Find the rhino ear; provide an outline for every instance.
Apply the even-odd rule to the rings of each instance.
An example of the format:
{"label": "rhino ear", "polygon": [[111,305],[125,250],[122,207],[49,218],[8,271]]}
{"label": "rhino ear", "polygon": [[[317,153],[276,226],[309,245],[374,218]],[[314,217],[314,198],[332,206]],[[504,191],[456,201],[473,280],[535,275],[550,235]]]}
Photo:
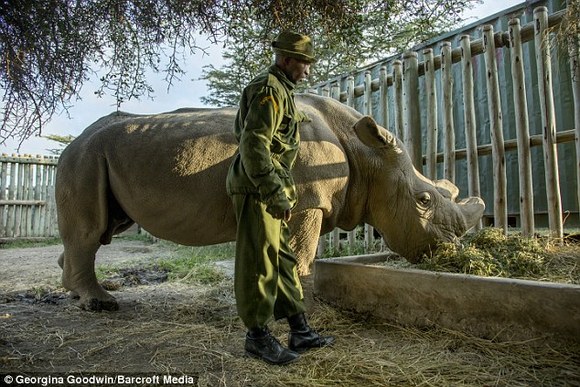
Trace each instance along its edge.
{"label": "rhino ear", "polygon": [[440,179],[442,180],[437,180],[433,182],[437,190],[446,198],[450,199],[451,201],[455,201],[459,194],[459,188],[453,183],[446,179]]}
{"label": "rhino ear", "polygon": [[393,135],[383,128],[378,126],[372,117],[368,116],[363,116],[360,120],[355,123],[354,128],[355,132],[360,140],[366,145],[373,148],[376,148],[388,146],[396,146],[396,140]]}

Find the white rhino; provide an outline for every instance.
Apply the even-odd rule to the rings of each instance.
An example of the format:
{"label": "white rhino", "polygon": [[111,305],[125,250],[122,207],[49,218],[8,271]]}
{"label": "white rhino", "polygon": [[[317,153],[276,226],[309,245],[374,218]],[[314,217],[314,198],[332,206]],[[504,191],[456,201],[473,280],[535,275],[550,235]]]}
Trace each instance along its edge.
{"label": "white rhino", "polygon": [[[114,310],[118,308],[117,301],[98,284],[94,270],[95,254],[101,245],[111,243],[112,236],[125,230],[135,222],[157,237],[186,245],[210,245],[235,240],[236,222],[230,199],[226,194],[225,183],[227,171],[237,146],[232,130],[236,108],[218,109],[184,109],[156,115],[133,115],[119,112],[103,117],[90,126],[63,151],[57,168],[56,195],[59,229],[65,249],[58,261],[63,270],[62,284],[79,297],[83,308]],[[349,230],[364,222],[375,227],[392,250],[412,261],[437,241],[448,241],[462,235],[478,222],[485,208],[481,198],[471,198],[456,202],[458,188],[446,181],[433,182],[421,175],[414,167],[402,143],[373,120],[332,99],[311,95],[297,95],[297,105],[311,120],[301,126],[301,146],[294,172],[299,199],[290,224],[301,275],[307,273],[315,256],[319,236],[338,227]]]}

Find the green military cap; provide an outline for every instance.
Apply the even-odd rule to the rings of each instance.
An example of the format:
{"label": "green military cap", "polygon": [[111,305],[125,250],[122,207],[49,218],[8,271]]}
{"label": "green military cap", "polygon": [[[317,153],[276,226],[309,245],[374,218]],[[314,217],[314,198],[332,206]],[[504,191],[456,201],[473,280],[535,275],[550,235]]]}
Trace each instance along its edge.
{"label": "green military cap", "polygon": [[309,36],[288,31],[284,31],[279,34],[272,43],[273,51],[277,54],[294,58],[305,61],[310,63],[315,62],[314,51],[312,41]]}

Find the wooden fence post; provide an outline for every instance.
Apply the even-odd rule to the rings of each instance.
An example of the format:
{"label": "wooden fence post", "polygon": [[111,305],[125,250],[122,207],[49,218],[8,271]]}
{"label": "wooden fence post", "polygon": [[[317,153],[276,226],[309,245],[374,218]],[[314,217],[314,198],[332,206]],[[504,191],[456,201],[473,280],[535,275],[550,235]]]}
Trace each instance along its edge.
{"label": "wooden fence post", "polygon": [[[33,183],[32,179],[34,175],[31,164],[26,164],[24,167],[25,172],[24,176],[25,190],[23,197],[23,199],[30,201],[34,200]],[[32,224],[33,216],[32,218],[32,213],[34,209],[30,206],[23,207],[26,215],[24,219],[25,223],[23,228],[23,232],[24,236],[31,236],[33,231]]]}
{"label": "wooden fence post", "polygon": [[43,191],[41,196],[47,201],[47,205],[41,210],[40,219],[40,229],[44,230],[44,232],[48,232],[50,228],[50,205],[48,205],[49,201],[53,197],[50,197],[51,171],[48,167],[43,169],[42,183]]}
{"label": "wooden fence post", "polygon": [[443,42],[441,46],[441,72],[443,103],[443,113],[444,147],[444,178],[454,183],[455,181],[455,139],[453,113],[453,86],[452,63],[452,51],[450,42]]}
{"label": "wooden fence post", "polygon": [[[467,161],[468,183],[468,192],[469,196],[481,196],[480,189],[479,168],[477,148],[476,123],[475,114],[474,94],[473,73],[470,35],[463,35],[460,39],[462,58],[461,62],[462,66],[463,92],[464,118],[466,145]],[[482,226],[481,218],[475,228],[479,230]]]}
{"label": "wooden fence post", "polygon": [[[370,71],[366,71],[364,84],[365,90],[364,94],[365,104],[365,114],[371,116],[373,115],[372,100],[372,77]],[[366,252],[373,245],[374,233],[374,228],[368,224],[364,224],[364,246]]]}
{"label": "wooden fence post", "polygon": [[[321,256],[327,248],[329,238],[331,242],[330,242],[334,249],[338,249],[340,243],[339,236],[340,231],[337,227],[329,234],[324,235],[319,238],[317,254]],[[339,82],[335,81],[330,84],[330,88],[326,83],[322,90],[322,96],[328,96],[339,101],[341,92]]]}
{"label": "wooden fence post", "polygon": [[[354,103],[355,93],[355,89],[354,78],[352,75],[347,78],[347,106],[354,108],[355,102]],[[350,245],[353,246],[355,242],[356,232],[356,227],[355,229],[349,232],[348,235],[348,240]]]}
{"label": "wooden fence post", "polygon": [[554,104],[552,88],[551,58],[547,28],[548,22],[548,15],[546,7],[539,7],[534,10],[535,42],[540,108],[542,117],[546,188],[547,195],[549,224],[552,235],[557,238],[563,238],[563,232],[562,209],[560,191],[556,139],[556,130]]}
{"label": "wooden fence post", "polygon": [[[8,199],[6,195],[6,191],[7,183],[6,181],[8,169],[8,164],[3,162],[0,165],[0,201],[4,201]],[[5,208],[0,206],[0,235],[7,235],[7,228],[5,225],[9,224],[6,222],[7,212],[5,215]]]}
{"label": "wooden fence post", "polygon": [[535,231],[534,220],[534,210],[531,157],[529,126],[524,68],[522,59],[523,55],[521,36],[521,28],[519,19],[511,19],[509,22],[509,32],[511,51],[511,66],[513,81],[513,93],[515,113],[515,121],[517,133],[518,153],[518,161],[520,200],[520,214],[522,235],[526,237],[532,237]]}
{"label": "wooden fence post", "polygon": [[[34,189],[34,196],[33,196],[35,200],[40,200],[42,196],[41,194],[42,182],[43,182],[42,177],[42,168],[36,167],[36,183]],[[35,231],[40,229],[40,223],[43,211],[43,208],[40,208],[37,214],[34,219],[34,223],[32,226]],[[43,158],[39,154],[38,158]]]}
{"label": "wooden fence post", "polygon": [[[353,107],[354,103],[354,78],[351,74],[347,77],[346,88],[346,105]],[[335,227],[329,236],[331,245],[334,251],[338,251],[340,247],[340,229]],[[340,101],[341,95],[340,86],[336,81],[331,87],[330,92],[330,96],[336,100]],[[326,247],[326,239],[323,243],[319,241],[319,251],[322,250],[323,252]]]}
{"label": "wooden fence post", "polygon": [[347,97],[346,102],[347,106],[354,107],[354,91],[355,87],[354,82],[354,77],[350,74],[347,78],[347,86],[346,84],[347,91],[346,89]]}
{"label": "wooden fence post", "polygon": [[371,116],[373,116],[372,95],[372,78],[370,70],[365,72],[364,85],[364,114]]}
{"label": "wooden fence post", "polygon": [[[58,157],[49,156],[44,158],[45,165],[41,168],[45,171],[47,178],[41,183],[45,189],[46,194],[38,196],[38,199],[43,201],[47,204],[40,208],[39,215],[41,218],[41,222],[40,232],[46,235],[58,235],[58,229],[56,205],[55,190]],[[44,222],[44,227],[41,226]]]}
{"label": "wooden fence post", "polygon": [[334,98],[332,99],[340,100],[340,87],[338,83],[339,82],[334,82],[331,84],[330,93],[330,97]]}
{"label": "wooden fence post", "polygon": [[483,28],[484,50],[487,78],[486,76],[488,105],[490,124],[490,130],[492,146],[493,171],[494,185],[494,226],[503,229],[504,233],[507,234],[507,182],[505,162],[505,153],[503,131],[501,104],[499,89],[499,82],[498,78],[493,27],[492,25],[485,25]]}
{"label": "wooden fence post", "polygon": [[414,166],[419,172],[423,173],[422,160],[422,152],[421,129],[419,102],[418,77],[418,56],[416,52],[406,52],[403,56],[404,63],[403,67],[404,105],[405,114],[404,116],[405,138],[405,143]]}
{"label": "wooden fence post", "polygon": [[577,197],[579,212],[579,218],[580,216],[580,36],[571,36],[569,39],[569,47],[570,65],[572,80],[572,86],[574,102],[575,124],[575,137],[576,153],[577,187]]}
{"label": "wooden fence post", "polygon": [[[317,252],[316,254],[319,258],[323,254],[326,249],[327,241],[327,235],[323,235],[318,238]],[[326,87],[327,83],[317,88],[318,95],[319,94],[323,96],[328,96]]]}
{"label": "wooden fence post", "polygon": [[380,101],[380,106],[381,118],[380,123],[385,129],[389,130],[388,102],[388,83],[387,68],[384,64],[379,71],[379,79]]}
{"label": "wooden fence post", "polygon": [[395,126],[394,131],[396,135],[400,140],[404,142],[403,108],[402,68],[402,62],[396,59],[393,63],[393,74],[395,110]]}
{"label": "wooden fence post", "polygon": [[429,48],[423,51],[425,62],[425,91],[427,103],[427,123],[426,127],[427,135],[426,158],[426,176],[435,181],[437,178],[437,162],[436,158],[437,154],[438,130],[437,117],[437,97],[435,81],[435,71],[433,50]]}
{"label": "wooden fence post", "polygon": [[[8,209],[7,224],[8,232],[10,236],[16,236],[16,229],[15,225],[16,213],[16,206],[10,206]],[[16,184],[16,179],[14,178],[15,172],[17,169],[13,167],[12,170],[12,174],[8,190],[8,199],[14,199],[17,191]]]}

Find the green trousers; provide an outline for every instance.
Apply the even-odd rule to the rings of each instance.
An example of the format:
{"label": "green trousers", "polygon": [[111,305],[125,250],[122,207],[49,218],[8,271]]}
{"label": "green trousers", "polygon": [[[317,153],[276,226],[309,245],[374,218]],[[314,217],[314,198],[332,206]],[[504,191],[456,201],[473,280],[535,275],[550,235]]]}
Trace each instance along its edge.
{"label": "green trousers", "polygon": [[237,231],[234,287],[238,313],[247,328],[265,327],[272,318],[279,319],[305,312],[303,293],[299,277],[297,272],[296,257],[289,245],[290,231],[285,221],[273,218],[266,210],[266,205],[258,200],[258,195],[247,195],[237,194],[232,196],[238,224]]}

